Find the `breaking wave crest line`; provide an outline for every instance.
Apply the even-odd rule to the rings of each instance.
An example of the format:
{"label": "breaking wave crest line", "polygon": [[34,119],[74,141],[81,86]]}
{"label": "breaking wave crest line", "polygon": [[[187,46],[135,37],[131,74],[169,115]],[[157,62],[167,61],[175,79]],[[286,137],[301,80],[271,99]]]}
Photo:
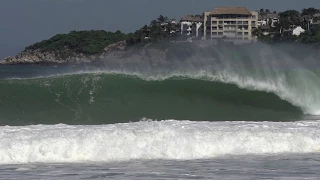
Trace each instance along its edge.
{"label": "breaking wave crest line", "polygon": [[237,85],[239,88],[256,91],[262,91],[275,94],[280,98],[302,109],[305,114],[320,115],[320,83],[319,79],[315,74],[308,70],[298,70],[289,72],[275,71],[273,73],[267,72],[267,73],[262,70],[253,70],[253,72],[248,72],[231,70],[220,68],[216,68],[214,69],[199,69],[185,71],[183,70],[166,71],[162,70],[158,71],[144,71],[112,70],[81,71],[74,73],[68,73],[47,77],[35,77],[38,78],[57,78],[66,77],[73,75],[85,74],[89,76],[92,74],[99,75],[119,75],[142,79],[148,81],[162,81],[174,78],[185,78],[202,80],[218,82]]}

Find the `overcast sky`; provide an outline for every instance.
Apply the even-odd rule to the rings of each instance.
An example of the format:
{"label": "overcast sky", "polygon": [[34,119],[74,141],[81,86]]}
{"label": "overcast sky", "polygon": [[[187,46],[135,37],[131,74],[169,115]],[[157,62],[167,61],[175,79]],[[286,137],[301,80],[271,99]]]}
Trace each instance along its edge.
{"label": "overcast sky", "polygon": [[72,30],[80,30],[101,29],[111,31],[120,30],[125,32],[129,32],[133,31],[156,18],[161,14],[169,17],[178,19],[187,14],[200,14],[204,11],[209,10],[213,10],[215,6],[246,6],[250,10],[257,10],[261,8],[279,11],[290,9],[295,9],[300,10],[306,7],[313,7],[320,8],[320,0],[269,0],[265,1],[261,0],[0,0],[0,59],[9,55],[13,55],[28,45],[41,40],[49,38],[58,33],[66,33]]}

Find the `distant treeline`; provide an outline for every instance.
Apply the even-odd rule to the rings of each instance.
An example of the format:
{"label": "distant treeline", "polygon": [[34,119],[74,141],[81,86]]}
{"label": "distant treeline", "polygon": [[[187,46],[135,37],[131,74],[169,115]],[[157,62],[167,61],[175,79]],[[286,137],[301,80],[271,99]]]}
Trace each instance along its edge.
{"label": "distant treeline", "polygon": [[61,51],[67,49],[77,53],[81,53],[89,55],[97,54],[102,53],[105,47],[113,43],[119,42],[127,39],[127,35],[119,31],[113,32],[109,32],[102,30],[93,30],[89,31],[72,31],[67,34],[58,34],[47,40],[42,41],[34,44],[25,48],[25,50],[39,50],[48,52],[53,51]]}

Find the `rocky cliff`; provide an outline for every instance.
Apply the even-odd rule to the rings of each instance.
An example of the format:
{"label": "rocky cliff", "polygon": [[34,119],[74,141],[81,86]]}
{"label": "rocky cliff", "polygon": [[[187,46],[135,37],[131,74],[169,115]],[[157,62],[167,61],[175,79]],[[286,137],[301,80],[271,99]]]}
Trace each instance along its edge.
{"label": "rocky cliff", "polygon": [[80,63],[103,62],[110,61],[114,62],[118,61],[125,62],[134,62],[145,61],[147,60],[153,63],[159,63],[165,61],[166,57],[166,50],[153,48],[148,44],[138,47],[127,47],[126,41],[122,41],[110,45],[105,48],[103,53],[95,55],[88,55],[76,53],[68,49],[61,51],[56,51],[46,52],[39,50],[26,50],[19,53],[15,56],[7,57],[0,62],[0,64],[6,65],[27,64],[38,64],[42,65],[55,64],[73,64]]}

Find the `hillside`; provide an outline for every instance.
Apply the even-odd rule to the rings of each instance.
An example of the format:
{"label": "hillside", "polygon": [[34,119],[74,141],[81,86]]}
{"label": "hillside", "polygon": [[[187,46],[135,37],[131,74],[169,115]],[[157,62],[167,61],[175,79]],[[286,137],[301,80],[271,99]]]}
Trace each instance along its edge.
{"label": "hillside", "polygon": [[105,48],[110,45],[127,39],[127,35],[119,31],[113,32],[109,32],[102,30],[93,30],[89,31],[72,31],[66,34],[58,34],[47,40],[44,40],[31,45],[25,48],[23,51],[12,57],[8,57],[1,61],[2,64],[33,64],[31,63],[39,64],[62,63],[69,63],[84,62],[91,61],[96,59],[103,53]]}

